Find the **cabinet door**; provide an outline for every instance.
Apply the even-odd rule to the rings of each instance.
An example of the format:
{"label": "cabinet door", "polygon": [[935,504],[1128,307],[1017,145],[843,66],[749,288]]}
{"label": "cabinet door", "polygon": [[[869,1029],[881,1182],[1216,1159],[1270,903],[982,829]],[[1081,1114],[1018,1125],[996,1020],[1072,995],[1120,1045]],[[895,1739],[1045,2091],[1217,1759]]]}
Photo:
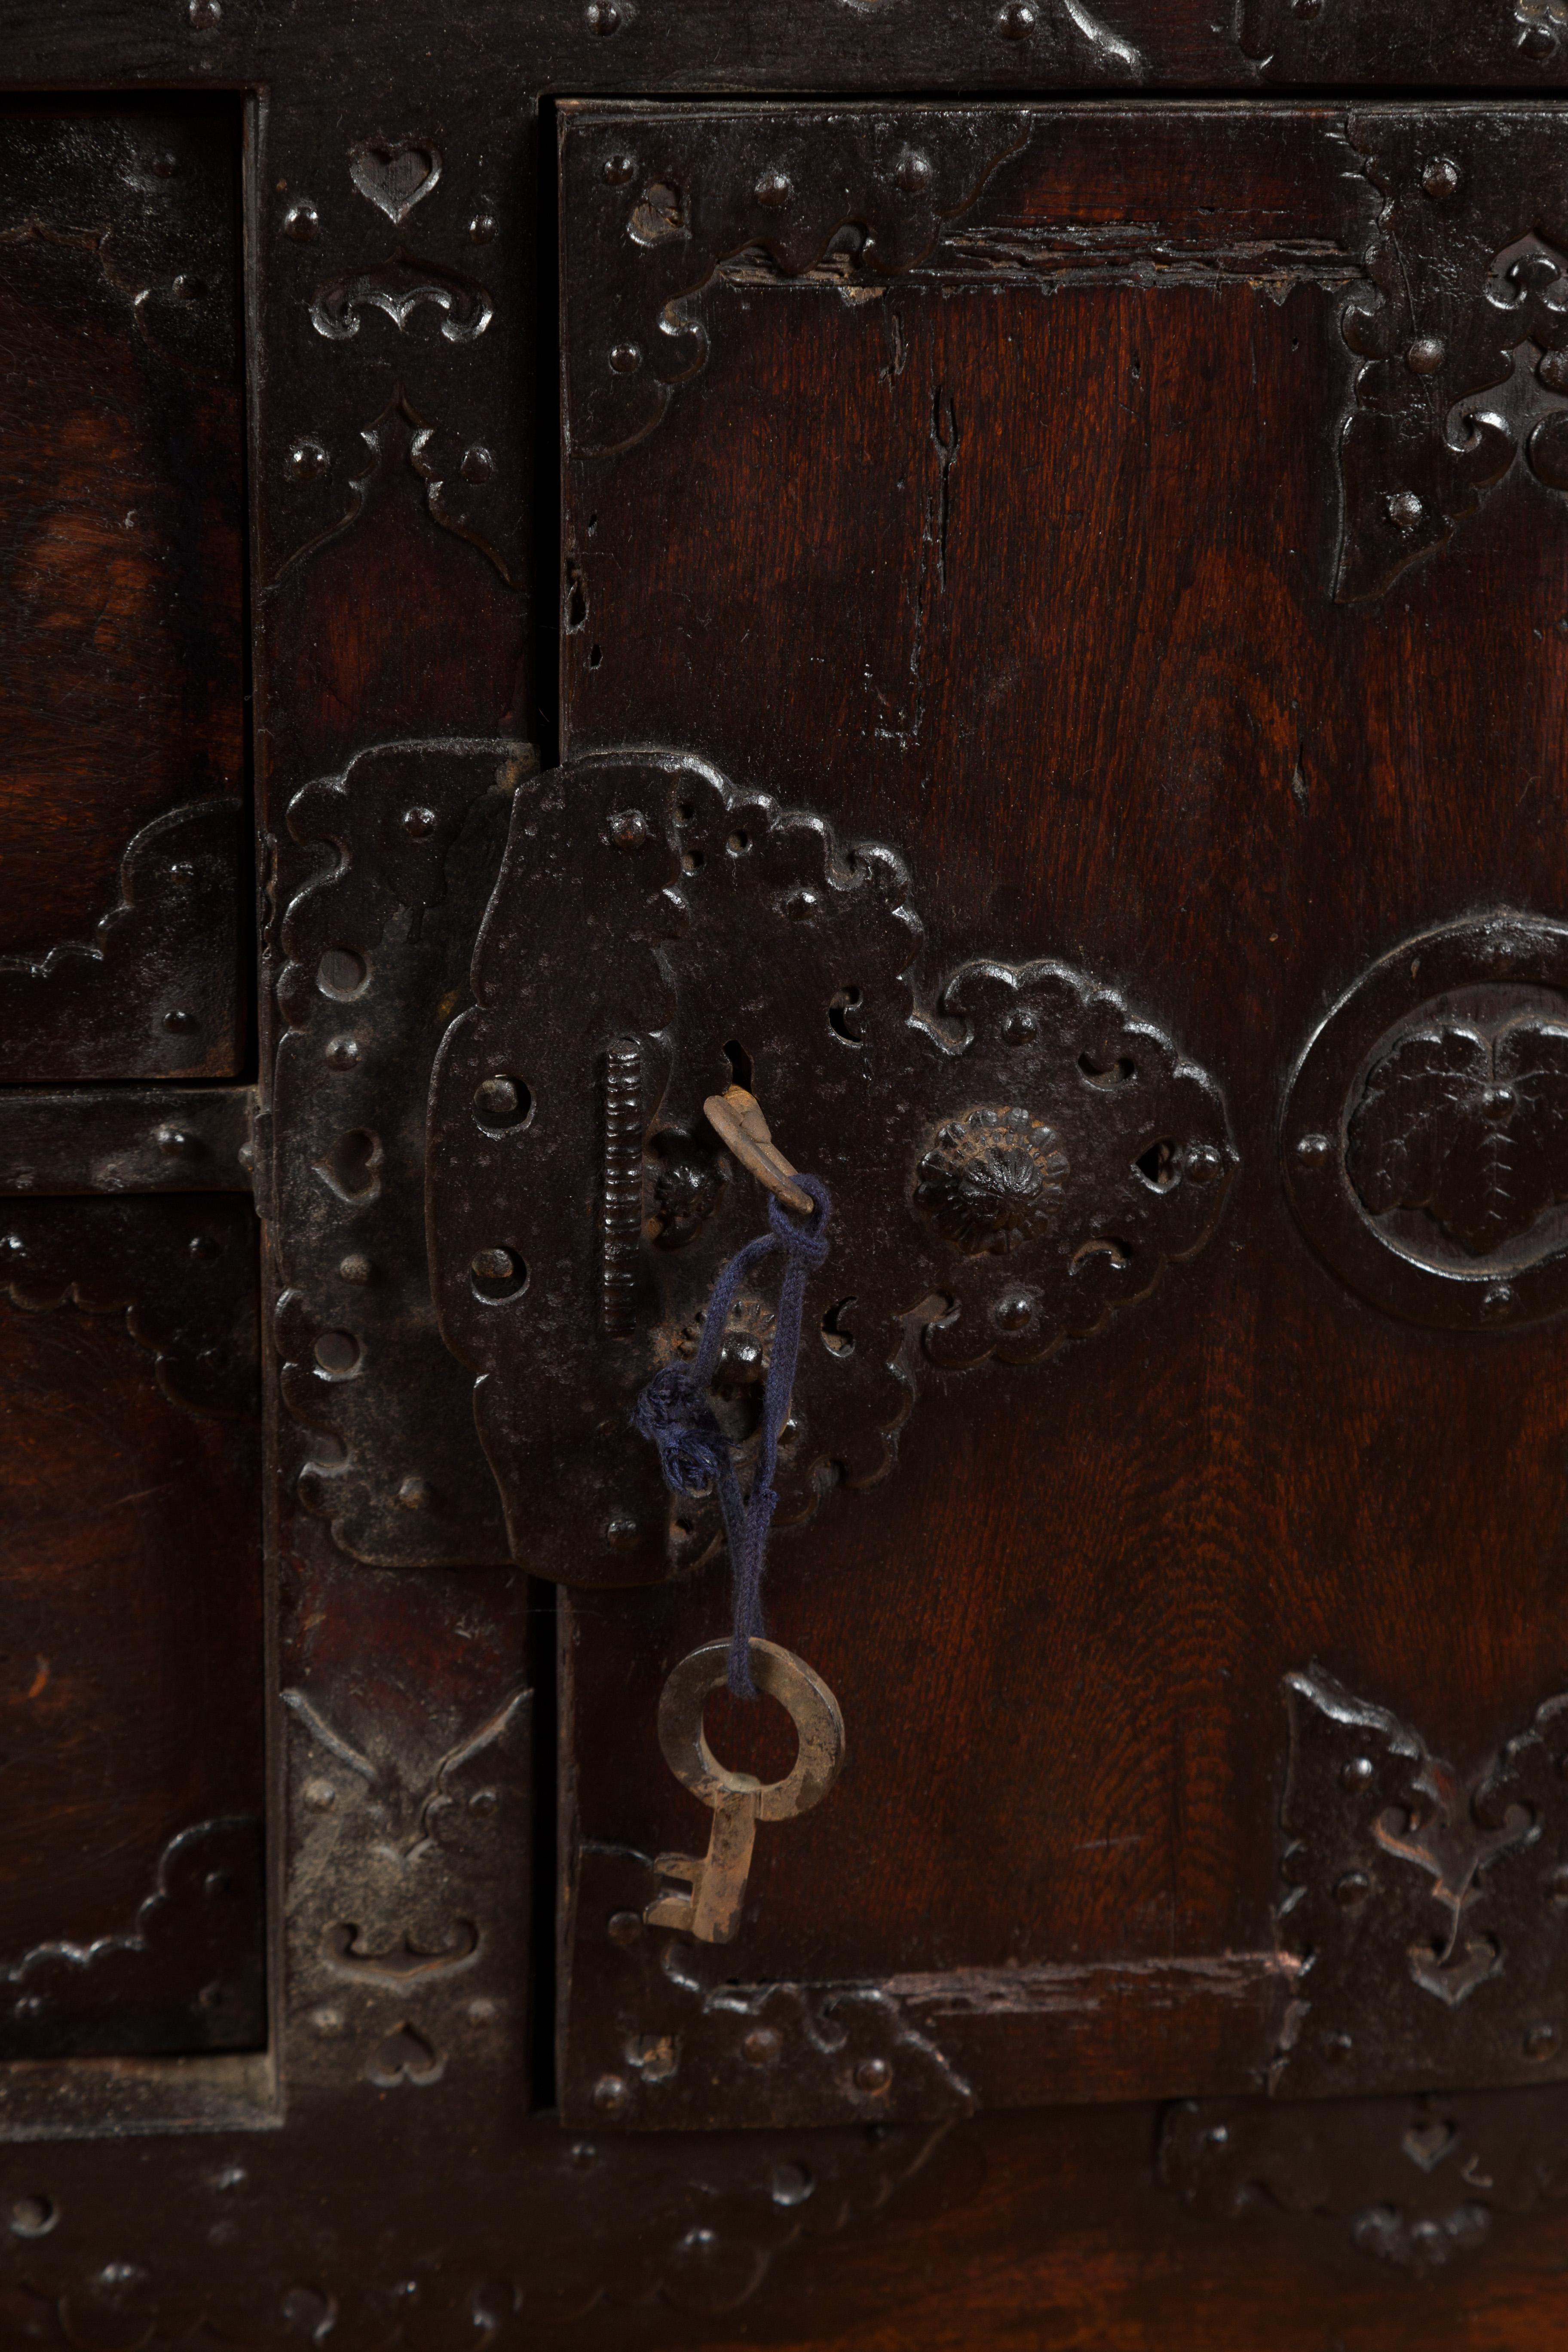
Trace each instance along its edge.
{"label": "cabinet door", "polygon": [[247,1076],[250,987],[240,967],[250,859],[243,815],[244,559],[239,269],[240,111],[233,100],[34,99],[0,106],[0,1659],[5,1810],[0,1861],[0,2114],[93,2111],[104,2075],[76,2062],[215,2057],[265,2046],[264,1666],[258,1226],[249,1196],[249,1089],[210,1082]]}
{"label": "cabinet door", "polygon": [[239,930],[250,884],[243,803],[244,559],[239,269],[239,117],[234,103],[19,100],[0,107],[0,1082],[239,1076],[247,1049]]}
{"label": "cabinet door", "polygon": [[[437,1273],[521,1561],[568,1584],[564,1725],[574,1873],[561,2097],[569,2119],[637,2126],[931,2117],[986,2105],[1259,2091],[1301,2095],[1552,2081],[1568,2073],[1560,1668],[1564,1485],[1553,1382],[1568,1265],[1568,873],[1552,796],[1563,725],[1562,565],[1568,466],[1568,143],[1544,107],[581,105],[562,115],[563,768],[521,792],[466,1016],[436,1085]],[[703,1105],[737,1077],[834,1202],[831,1257],[811,1278],[766,1591],[769,1630],[837,1694],[851,1765],[810,1818],[758,1827],[737,1935],[721,1945],[671,1926],[661,1855],[703,1854],[712,1817],[659,1758],[659,1693],[680,1661],[727,1630],[726,1569],[712,1498],[668,1497],[629,1409],[659,1365],[692,1357],[719,1265],[764,1223],[763,1192],[722,1150]],[[752,1454],[778,1298],[763,1273],[735,1301],[717,1388],[727,1436]],[[730,1762],[784,1771],[784,1727],[732,1710]],[[486,1137],[484,1074],[503,1073],[531,1117]]]}

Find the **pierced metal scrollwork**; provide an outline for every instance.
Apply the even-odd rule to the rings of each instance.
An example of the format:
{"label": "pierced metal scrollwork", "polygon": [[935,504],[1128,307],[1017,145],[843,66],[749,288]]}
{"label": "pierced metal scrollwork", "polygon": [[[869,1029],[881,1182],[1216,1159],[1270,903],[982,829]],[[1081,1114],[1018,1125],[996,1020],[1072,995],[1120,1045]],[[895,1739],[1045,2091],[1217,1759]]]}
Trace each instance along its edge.
{"label": "pierced metal scrollwork", "polygon": [[1343,603],[1381,594],[1408,564],[1439,548],[1519,460],[1543,488],[1568,492],[1568,150],[1560,121],[1549,112],[1473,109],[1442,113],[1390,109],[1350,117],[1349,141],[1383,203],[1364,258],[1368,283],[1349,294],[1340,314],[1341,333],[1355,364],[1352,394],[1339,442],[1344,510],[1335,593]]}
{"label": "pierced metal scrollwork", "polygon": [[1287,1678],[1291,1758],[1283,1810],[1285,1894],[1276,1913],[1279,1944],[1300,1971],[1268,2082],[1282,2096],[1560,2081],[1568,2072],[1568,2014],[1563,1969],[1568,1921],[1568,1694],[1546,1700],[1529,1727],[1468,1783],[1390,1711],[1355,1697],[1318,1667]]}
{"label": "pierced metal scrollwork", "polygon": [[[715,1269],[757,1220],[754,1187],[735,1180],[701,1105],[728,1084],[757,1081],[778,1134],[831,1188],[837,1207],[836,1296],[814,1298],[780,1464],[781,1520],[801,1523],[836,1484],[867,1487],[887,1475],[924,1371],[1035,1363],[1100,1329],[1214,1232],[1235,1160],[1217,1089],[1165,1036],[1090,977],[1053,961],[968,961],[929,992],[916,972],[923,937],[902,861],[885,845],[841,843],[820,817],[738,791],[697,759],[655,753],[598,756],[524,783],[475,964],[476,1007],[447,1030],[433,1082],[429,1171],[433,1266],[444,1337],[476,1373],[479,1433],[503,1494],[514,1557],[574,1582],[644,1582],[696,1563],[716,1540],[715,1507],[665,1496],[652,1454],[626,1425],[636,1390],[659,1363],[693,1351]],[[744,1448],[756,1426],[772,1331],[766,1312],[742,1296],[720,1366],[718,1405],[732,1443]]]}
{"label": "pierced metal scrollwork", "polygon": [[476,1445],[461,1383],[433,1328],[426,1281],[421,1177],[429,1059],[451,1004],[461,1000],[468,948],[495,871],[510,791],[529,748],[504,739],[387,744],[357,755],[342,773],[304,785],[289,806],[295,841],[316,853],[320,868],[286,908],[273,1109],[279,1148],[272,1178],[282,1289],[275,1309],[282,1396],[300,1433],[300,1498],[330,1521],[341,1549],[383,1567],[477,1562],[505,1557],[492,1487]]}
{"label": "pierced metal scrollwork", "polygon": [[[969,211],[999,165],[1027,143],[1028,116],[995,107],[879,107],[861,109],[670,108],[628,119],[600,113],[568,121],[567,136],[591,151],[585,183],[596,194],[566,212],[565,434],[573,457],[605,458],[643,441],[663,419],[679,391],[707,365],[710,334],[697,302],[727,262],[757,252],[784,278],[798,279],[836,256],[875,287],[919,265],[950,224]],[[1112,71],[1124,70],[1132,53],[1094,26],[1094,51]]]}

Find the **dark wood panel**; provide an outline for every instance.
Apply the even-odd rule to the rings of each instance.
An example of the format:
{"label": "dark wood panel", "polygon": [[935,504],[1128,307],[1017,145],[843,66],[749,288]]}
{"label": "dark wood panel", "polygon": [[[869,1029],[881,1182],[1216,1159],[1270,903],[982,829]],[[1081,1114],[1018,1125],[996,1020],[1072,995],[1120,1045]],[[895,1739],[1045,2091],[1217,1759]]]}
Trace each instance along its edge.
{"label": "dark wood panel", "polygon": [[[242,1051],[233,925],[249,867],[237,833],[181,847],[142,831],[153,819],[234,799],[243,789],[243,503],[238,264],[238,113],[231,104],[195,99],[155,106],[12,103],[0,111],[0,420],[5,455],[0,483],[0,934],[7,1014],[5,1075],[12,1078],[227,1074]],[[227,916],[185,907],[184,923],[211,929],[189,972],[139,963],[169,857],[189,860],[197,848],[221,857]],[[167,990],[145,1034],[120,1034],[123,1007],[99,1002],[112,992]],[[58,1007],[68,996],[75,1025],[62,1030]]]}
{"label": "dark wood panel", "polygon": [[[742,1981],[1254,1952],[1272,1943],[1287,1740],[1283,1676],[1315,1658],[1472,1774],[1562,1682],[1563,1481],[1550,1323],[1499,1338],[1426,1330],[1363,1305],[1310,1252],[1286,1202],[1276,1125],[1292,1063],[1337,993],[1404,936],[1489,905],[1560,912],[1568,878],[1552,789],[1563,736],[1562,501],[1519,463],[1440,548],[1377,597],[1336,602],[1340,438],[1353,368],[1338,313],[1367,269],[1378,193],[1350,154],[1379,144],[1377,120],[1204,109],[1189,119],[1053,111],[928,262],[889,283],[850,261],[796,277],[743,253],[696,298],[710,348],[638,446],[567,468],[567,735],[572,749],[668,743],[908,856],[934,976],[964,953],[1065,957],[1125,991],[1220,1081],[1242,1160],[1217,1241],[1124,1321],[1034,1370],[990,1366],[923,1391],[890,1480],[775,1549],[770,1630],[824,1673],[845,1709],[854,1768],[811,1820],[759,1832],[746,1936],[725,1958]],[[726,1621],[719,1568],[658,1595],[596,1596],[575,1604],[579,1788],[585,1836],[652,1853],[700,1847],[707,1818],[659,1769],[653,1713],[663,1675]],[[1459,255],[1553,226],[1564,208],[1562,145],[1543,179],[1495,171],[1426,296],[1470,300]],[[1395,187],[1458,139],[1479,189],[1485,143],[1456,110],[1401,131]],[[566,133],[564,205],[604,218],[588,128]],[[783,1147],[846,1190],[828,1126]],[[697,163],[693,218],[728,201]]]}
{"label": "dark wood panel", "polygon": [[5,1808],[0,1812],[0,2050],[5,2056],[252,2046],[265,2037],[261,1996],[262,1650],[255,1223],[248,1202],[217,1198],[10,1202],[0,1221],[0,1391],[6,1443],[0,1457]]}

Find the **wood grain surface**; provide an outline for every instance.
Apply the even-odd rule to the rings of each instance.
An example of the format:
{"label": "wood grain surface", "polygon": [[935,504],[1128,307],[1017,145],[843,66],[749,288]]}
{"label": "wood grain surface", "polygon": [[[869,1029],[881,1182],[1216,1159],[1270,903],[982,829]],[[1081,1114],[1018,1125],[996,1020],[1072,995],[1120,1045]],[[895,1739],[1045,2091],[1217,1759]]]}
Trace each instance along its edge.
{"label": "wood grain surface", "polygon": [[[753,1922],[730,1959],[742,1979],[1247,1953],[1270,1945],[1286,1732],[1281,1677],[1310,1660],[1409,1718],[1470,1771],[1562,1682],[1564,1465],[1554,1392],[1555,1327],[1468,1339],[1421,1330],[1363,1305],[1310,1253],[1286,1204],[1275,1125],[1293,1061],[1335,996],[1404,935],[1489,904],[1552,908],[1568,889],[1551,782],[1563,739],[1562,505],[1517,468],[1437,553],[1374,601],[1335,603],[1336,439],[1352,370],[1335,314],[1377,201],[1326,110],[1047,111],[978,208],[907,278],[790,281],[743,257],[701,292],[710,356],[639,446],[567,467],[565,541],[583,614],[563,641],[568,745],[668,742],[908,856],[935,973],[964,953],[1065,957],[1126,990],[1220,1081],[1242,1160],[1216,1242],[1116,1328],[1030,1371],[989,1367],[923,1398],[891,1480],[774,1549],[769,1630],[826,1675],[845,1710],[853,1762],[829,1805],[757,1841]],[[698,1810],[657,1767],[652,1716],[663,1675],[726,1621],[722,1567],[662,1592],[574,1600],[575,1758],[584,1834],[654,1852],[691,1843]],[[563,210],[591,206],[564,141]],[[1100,2095],[1136,2093],[1138,2075],[1106,2066]],[[769,1039],[754,1041],[755,1090],[767,1102]]]}
{"label": "wood grain surface", "polygon": [[[208,1823],[240,1821],[255,1843],[264,1810],[259,1440],[254,1394],[256,1242],[249,1202],[207,1198],[9,1202],[1,1217],[0,1381],[4,1654],[0,1665],[5,1803],[0,1813],[0,1962],[13,1969],[41,1945],[132,1936],[173,1841]],[[210,2043],[195,1985],[182,1977],[183,1955],[199,1940],[184,1918],[158,1969],[121,1983],[127,1961],[109,1952],[91,1969],[93,2032],[79,2040],[98,2050],[195,2049]],[[51,2000],[29,2011],[27,1978],[0,2015],[0,2048],[10,2057],[52,2045]],[[259,2040],[258,1971],[263,1927],[254,1882],[241,1945],[254,1956],[244,2015],[229,2040]],[[210,1377],[220,1360],[230,1364],[228,1385]]]}

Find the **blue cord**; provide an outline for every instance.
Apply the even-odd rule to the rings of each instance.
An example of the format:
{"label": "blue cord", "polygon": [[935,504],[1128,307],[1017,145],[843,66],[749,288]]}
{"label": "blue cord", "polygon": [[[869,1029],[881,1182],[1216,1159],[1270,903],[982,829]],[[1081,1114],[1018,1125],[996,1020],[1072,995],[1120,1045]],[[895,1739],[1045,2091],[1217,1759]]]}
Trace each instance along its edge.
{"label": "blue cord", "polygon": [[[731,1557],[733,1583],[733,1627],[728,1667],[728,1687],[739,1697],[757,1696],[750,1667],[750,1641],[763,1633],[761,1591],[770,1526],[779,1500],[773,1486],[780,1433],[787,1418],[798,1356],[806,1281],[826,1260],[831,1202],[823,1184],[802,1175],[795,1180],[816,1205],[808,1223],[797,1223],[776,1196],[769,1199],[770,1231],[740,1249],[717,1279],[706,1310],[698,1351],[692,1362],[673,1362],[656,1373],[640,1392],[631,1416],[633,1427],[657,1445],[666,1485],[674,1492],[693,1497],[716,1490]],[[777,1250],[785,1259],[763,1400],[760,1450],[749,1496],[742,1501],[732,1456],[710,1399],[734,1300],[752,1268]]]}

